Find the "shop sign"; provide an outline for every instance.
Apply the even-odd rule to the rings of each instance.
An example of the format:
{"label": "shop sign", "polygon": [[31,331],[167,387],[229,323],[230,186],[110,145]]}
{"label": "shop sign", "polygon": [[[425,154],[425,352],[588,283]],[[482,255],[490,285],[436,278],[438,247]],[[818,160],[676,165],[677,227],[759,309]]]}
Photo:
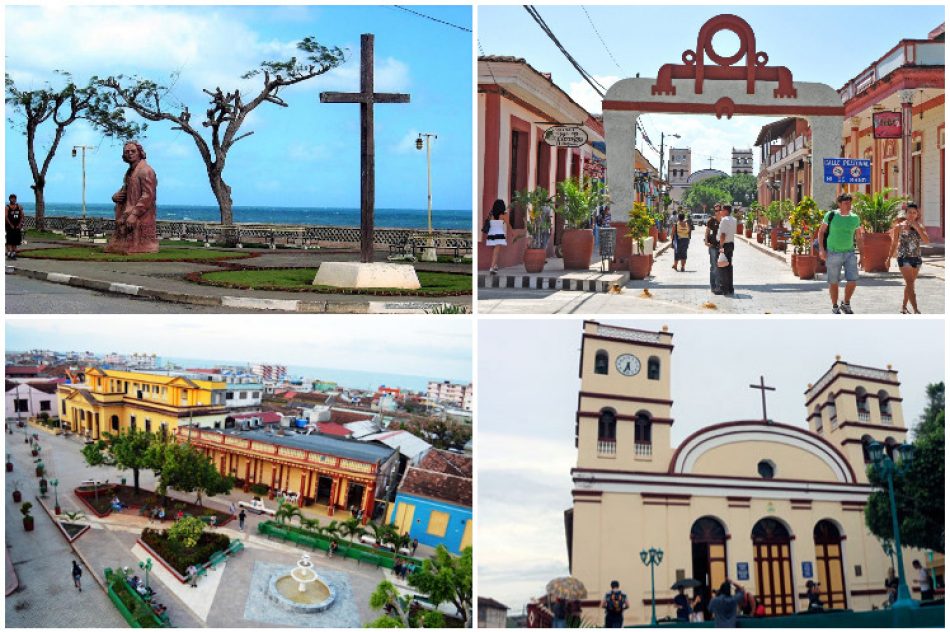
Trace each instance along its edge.
{"label": "shop sign", "polygon": [[544,133],[544,141],[551,146],[562,147],[579,147],[585,145],[588,140],[588,136],[585,130],[579,126],[559,125],[548,128]]}
{"label": "shop sign", "polygon": [[824,182],[832,184],[868,184],[871,180],[871,159],[824,158],[823,162],[824,168]]}
{"label": "shop sign", "polygon": [[901,112],[895,111],[885,111],[873,113],[873,135],[875,139],[898,139],[902,137],[902,116]]}

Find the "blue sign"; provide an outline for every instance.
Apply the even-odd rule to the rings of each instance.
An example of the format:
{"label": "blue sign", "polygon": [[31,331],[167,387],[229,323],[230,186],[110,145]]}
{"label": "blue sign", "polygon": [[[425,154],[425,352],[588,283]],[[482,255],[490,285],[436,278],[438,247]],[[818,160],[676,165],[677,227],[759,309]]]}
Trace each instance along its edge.
{"label": "blue sign", "polygon": [[824,158],[823,162],[824,166],[824,182],[834,184],[869,184],[871,180],[871,159]]}
{"label": "blue sign", "polygon": [[808,579],[813,578],[813,567],[812,562],[808,561],[802,561],[802,574],[803,578]]}
{"label": "blue sign", "polygon": [[737,562],[737,580],[745,581],[749,580],[749,564],[746,562]]}

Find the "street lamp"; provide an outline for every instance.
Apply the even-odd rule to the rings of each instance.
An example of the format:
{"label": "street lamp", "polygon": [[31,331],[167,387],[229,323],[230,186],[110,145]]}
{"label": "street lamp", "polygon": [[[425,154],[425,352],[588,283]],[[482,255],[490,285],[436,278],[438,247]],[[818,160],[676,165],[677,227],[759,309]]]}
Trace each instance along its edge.
{"label": "street lamp", "polygon": [[422,150],[424,145],[426,149],[427,167],[427,196],[428,228],[429,238],[423,251],[422,260],[427,261],[437,261],[436,252],[432,238],[432,200],[431,157],[431,139],[437,139],[437,135],[430,133],[420,133],[415,143],[417,150]]}
{"label": "street lamp", "polygon": [[894,474],[900,473],[908,467],[913,460],[914,454],[914,447],[909,444],[901,444],[898,448],[899,458],[897,463],[891,457],[884,454],[884,446],[878,442],[872,441],[868,446],[868,451],[874,471],[886,479],[889,498],[895,552],[897,557],[898,575],[898,597],[891,608],[914,608],[919,607],[919,603],[911,598],[905,577],[894,490],[893,484]]}
{"label": "street lamp", "polygon": [[82,220],[80,228],[80,232],[81,236],[85,236],[86,232],[86,168],[85,163],[86,153],[86,149],[93,149],[93,146],[77,145],[72,147],[72,157],[77,157],[77,149],[81,149],[82,155]]}
{"label": "street lamp", "polygon": [[650,567],[651,575],[651,626],[657,626],[655,606],[655,593],[654,568],[662,562],[663,554],[662,549],[652,547],[648,550],[642,550],[640,553],[640,558],[643,564]]}
{"label": "street lamp", "polygon": [[151,557],[149,557],[144,561],[140,561],[138,565],[144,571],[145,575],[145,588],[148,589],[149,587],[148,575],[153,566]]}

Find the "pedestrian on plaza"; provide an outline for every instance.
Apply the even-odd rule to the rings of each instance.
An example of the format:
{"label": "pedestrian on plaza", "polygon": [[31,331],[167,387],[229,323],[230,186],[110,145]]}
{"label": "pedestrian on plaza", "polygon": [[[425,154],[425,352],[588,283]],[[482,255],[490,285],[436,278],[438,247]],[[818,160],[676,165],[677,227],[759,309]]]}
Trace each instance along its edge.
{"label": "pedestrian on plaza", "polygon": [[498,258],[501,247],[507,246],[508,218],[505,202],[498,198],[494,203],[490,212],[490,216],[482,227],[485,234],[485,245],[492,249],[490,273],[496,276],[498,268]]}
{"label": "pedestrian on plaza", "polygon": [[610,585],[611,589],[604,597],[601,606],[605,612],[605,628],[623,628],[624,611],[630,607],[626,595],[619,589],[620,585],[617,580],[613,580]]}
{"label": "pedestrian on plaza", "polygon": [[890,567],[888,570],[887,576],[884,583],[887,595],[886,607],[889,607],[896,601],[899,581],[895,574],[894,568]]}
{"label": "pedestrian on plaza", "polygon": [[18,204],[16,195],[12,193],[9,197],[9,203],[5,208],[5,224],[6,234],[5,238],[6,248],[6,258],[15,260],[17,257],[17,250],[22,242],[22,226],[24,219],[24,211],[21,205]]}
{"label": "pedestrian on plaza", "polygon": [[[737,627],[736,621],[740,604],[744,601],[744,588],[731,580],[728,579],[721,584],[716,596],[709,602],[709,610],[714,618],[714,627],[723,628],[733,628]],[[733,585],[736,589],[736,594],[732,596],[732,589]]]}
{"label": "pedestrian on plaza", "polygon": [[244,532],[245,526],[246,514],[244,509],[242,508],[238,516],[239,522],[239,529]]}
{"label": "pedestrian on plaza", "polygon": [[686,596],[684,587],[681,584],[678,588],[678,594],[673,597],[673,602],[676,607],[676,621],[689,622],[692,609],[690,599]]}
{"label": "pedestrian on plaza", "polygon": [[721,293],[726,296],[734,296],[733,275],[734,265],[733,267],[734,240],[738,225],[737,221],[732,214],[732,207],[728,205],[722,205],[722,215],[716,237],[720,247],[720,254],[724,255],[729,265],[719,266],[719,259],[717,255],[717,265],[719,273]]}
{"label": "pedestrian on plaza", "polygon": [[918,574],[918,578],[917,580],[921,594],[921,601],[931,601],[934,597],[934,593],[930,575],[926,568],[922,566],[919,560],[915,560],[911,563],[913,567]]}
{"label": "pedestrian on plaza", "polygon": [[338,548],[338,543],[336,540],[332,540],[329,545],[327,554],[329,558],[332,558]]}
{"label": "pedestrian on plaza", "polygon": [[74,559],[72,562],[72,575],[75,587],[81,592],[82,590],[81,585],[82,569],[78,563]]}
{"label": "pedestrian on plaza", "polygon": [[417,538],[413,538],[412,542],[411,543],[411,556],[415,556],[419,543]]}
{"label": "pedestrian on plaza", "polygon": [[209,521],[209,525],[212,529],[216,527],[216,523],[217,519],[216,515],[212,515]]}
{"label": "pedestrian on plaza", "polygon": [[722,294],[719,278],[719,271],[717,266],[717,262],[719,251],[719,246],[717,237],[721,212],[721,204],[715,204],[713,213],[707,222],[704,240],[708,250],[710,262],[710,288],[713,293],[718,295]]}
{"label": "pedestrian on plaza", "polygon": [[[846,192],[837,197],[838,211],[832,210],[826,214],[820,227],[818,237],[819,257],[826,262],[829,290],[833,314],[853,314],[850,303],[859,277],[855,244],[862,250],[864,233],[860,225],[860,218],[851,212],[852,196]],[[842,267],[844,271],[846,281],[844,299],[839,306],[838,302],[839,286]]]}
{"label": "pedestrian on plaza", "polygon": [[674,260],[673,269],[676,270],[678,261],[681,265],[679,270],[685,272],[685,267],[687,256],[687,252],[690,242],[692,227],[687,221],[684,213],[679,213],[677,217],[678,221],[674,225],[673,231],[675,237]]}
{"label": "pedestrian on plaza", "polygon": [[231,516],[237,515],[236,514],[236,508],[233,502],[230,502],[229,507],[229,512]]}
{"label": "pedestrian on plaza", "polygon": [[166,516],[166,515],[164,507],[160,507],[158,513],[158,515],[159,521],[163,523]]}
{"label": "pedestrian on plaza", "polygon": [[189,565],[186,570],[186,575],[190,580],[190,587],[197,587],[198,570],[195,565]]}
{"label": "pedestrian on plaza", "polygon": [[906,210],[903,216],[892,229],[891,247],[886,266],[889,270],[891,258],[896,254],[898,267],[904,279],[905,283],[901,312],[903,314],[909,314],[907,307],[909,301],[915,313],[920,314],[917,304],[915,288],[915,283],[922,264],[920,244],[922,239],[926,244],[930,242],[926,230],[920,221],[920,214],[918,206],[915,202],[909,202],[906,206]]}
{"label": "pedestrian on plaza", "polygon": [[806,583],[806,597],[808,601],[808,612],[821,612],[823,609],[823,604],[820,597],[820,593],[819,589],[820,583],[809,580]]}

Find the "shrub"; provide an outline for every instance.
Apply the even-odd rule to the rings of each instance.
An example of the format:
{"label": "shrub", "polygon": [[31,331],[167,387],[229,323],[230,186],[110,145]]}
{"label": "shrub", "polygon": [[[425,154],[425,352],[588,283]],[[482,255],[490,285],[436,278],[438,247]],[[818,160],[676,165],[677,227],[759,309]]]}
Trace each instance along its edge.
{"label": "shrub", "polygon": [[192,516],[188,516],[179,520],[167,530],[167,535],[169,539],[185,547],[189,548],[194,547],[200,538],[205,528],[205,523],[198,518]]}
{"label": "shrub", "polygon": [[252,493],[256,495],[261,496],[267,494],[268,490],[267,486],[263,484],[259,483],[253,483],[249,488]]}
{"label": "shrub", "polygon": [[231,541],[226,535],[219,533],[202,533],[193,547],[186,547],[168,537],[167,531],[151,529],[143,530],[141,538],[152,550],[181,575],[185,575],[188,567],[192,565],[201,566],[206,563],[214,552],[226,550]]}

